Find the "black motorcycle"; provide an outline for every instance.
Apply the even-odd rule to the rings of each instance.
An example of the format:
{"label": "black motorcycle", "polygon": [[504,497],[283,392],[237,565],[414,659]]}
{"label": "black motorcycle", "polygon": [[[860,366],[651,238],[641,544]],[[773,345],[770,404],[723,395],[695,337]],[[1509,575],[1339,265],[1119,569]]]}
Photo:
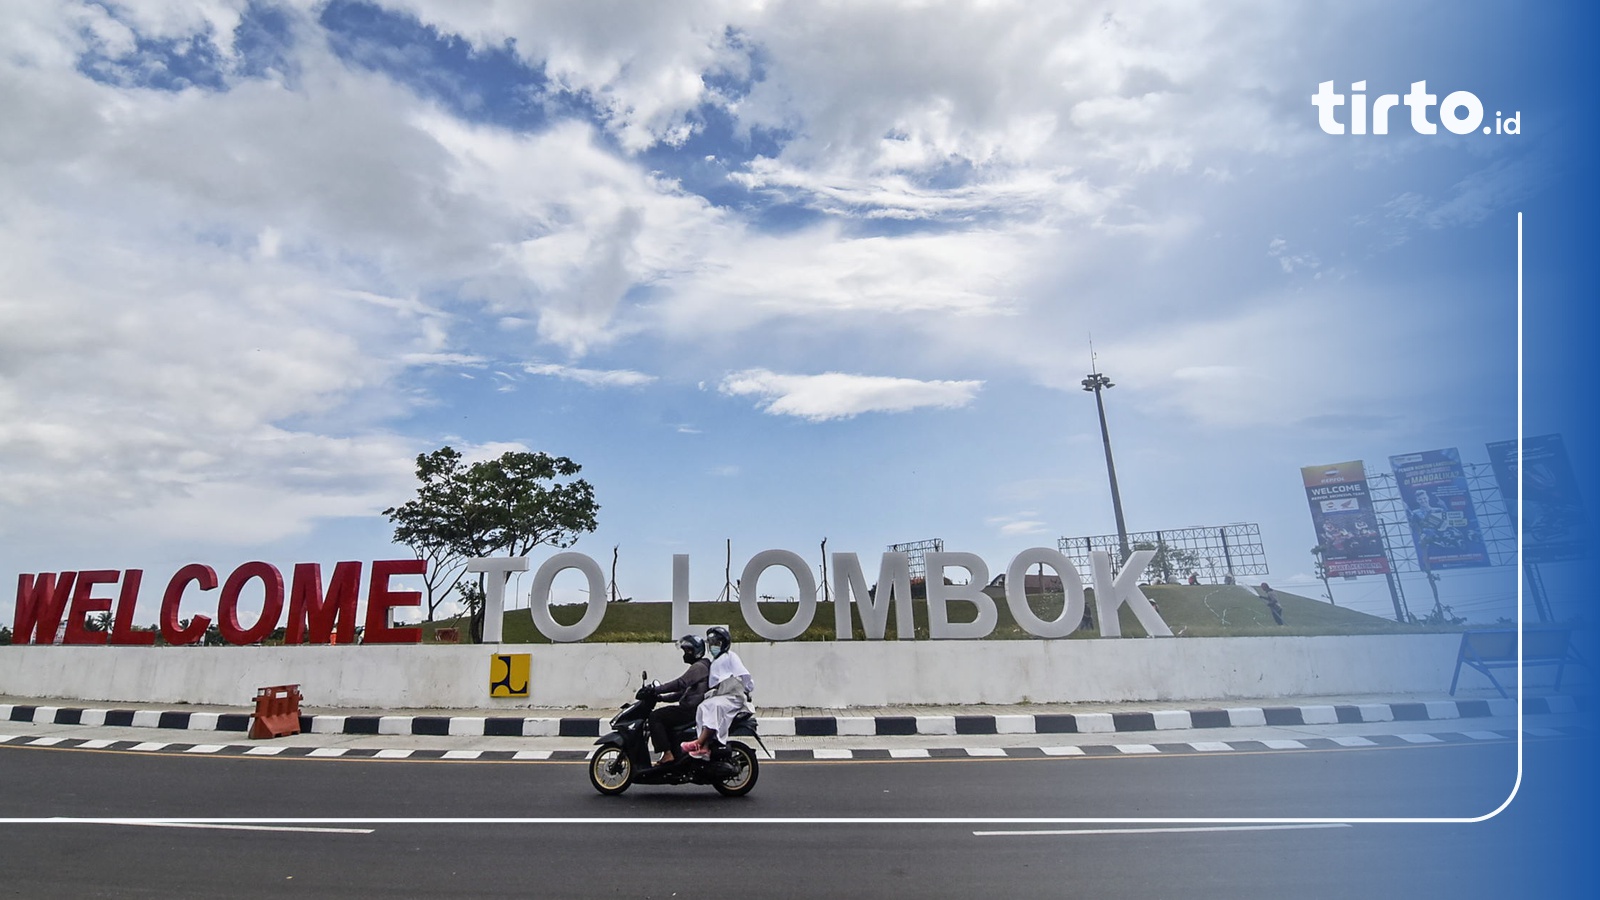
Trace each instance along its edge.
{"label": "black motorcycle", "polygon": [[[646,683],[633,700],[609,722],[614,731],[596,740],[598,747],[589,760],[588,770],[590,782],[599,793],[610,796],[620,795],[634,784],[708,784],[724,796],[734,797],[746,795],[755,785],[760,771],[756,753],[742,741],[732,740],[712,750],[709,760],[699,759],[677,752],[675,761],[662,766],[651,766],[648,717],[656,703],[655,695]],[[758,722],[750,712],[736,714],[730,726],[730,736],[751,737],[766,751],[757,730]],[[673,738],[674,743],[693,741],[696,736],[694,723],[681,727]]]}

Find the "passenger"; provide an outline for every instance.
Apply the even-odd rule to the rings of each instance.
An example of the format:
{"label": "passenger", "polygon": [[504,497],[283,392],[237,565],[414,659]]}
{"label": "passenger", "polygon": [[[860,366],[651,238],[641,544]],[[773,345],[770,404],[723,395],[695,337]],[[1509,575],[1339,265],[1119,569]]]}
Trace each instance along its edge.
{"label": "passenger", "polygon": [[709,677],[709,692],[695,713],[699,728],[697,740],[682,744],[683,751],[699,759],[708,759],[713,742],[725,742],[732,721],[738,713],[753,710],[750,697],[754,687],[753,678],[737,654],[731,650],[731,637],[726,628],[714,626],[706,631],[706,648],[712,659]]}
{"label": "passenger", "polygon": [[711,664],[705,657],[705,642],[700,638],[692,634],[681,637],[677,643],[689,668],[678,679],[656,686],[652,692],[658,701],[677,701],[674,705],[657,707],[649,713],[649,727],[652,743],[661,754],[658,765],[665,765],[677,761],[674,753],[677,743],[673,737],[677,730],[694,720],[696,710],[706,695]]}

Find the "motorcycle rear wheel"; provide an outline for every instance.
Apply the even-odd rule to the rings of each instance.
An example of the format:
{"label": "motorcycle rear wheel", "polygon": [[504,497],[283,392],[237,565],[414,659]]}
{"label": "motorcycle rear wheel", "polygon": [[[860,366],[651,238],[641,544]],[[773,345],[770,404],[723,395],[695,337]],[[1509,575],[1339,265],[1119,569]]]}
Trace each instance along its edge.
{"label": "motorcycle rear wheel", "polygon": [[634,772],[633,762],[621,748],[614,745],[607,745],[596,750],[589,761],[588,772],[591,784],[601,795],[614,796],[624,793],[632,784]]}
{"label": "motorcycle rear wheel", "polygon": [[759,773],[759,764],[755,754],[748,746],[740,742],[731,742],[728,746],[735,771],[733,775],[713,783],[713,787],[723,796],[732,797],[744,796],[755,786]]}

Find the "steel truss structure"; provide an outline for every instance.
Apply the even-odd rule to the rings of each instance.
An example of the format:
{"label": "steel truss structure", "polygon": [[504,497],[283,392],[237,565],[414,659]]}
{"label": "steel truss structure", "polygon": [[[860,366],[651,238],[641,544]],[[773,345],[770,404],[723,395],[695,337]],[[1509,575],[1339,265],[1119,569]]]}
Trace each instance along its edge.
{"label": "steel truss structure", "polygon": [[892,544],[887,547],[888,552],[904,553],[908,556],[911,579],[926,579],[926,573],[925,555],[929,552],[942,552],[944,548],[944,540],[938,538],[904,543]]}
{"label": "steel truss structure", "polygon": [[[1236,523],[1226,525],[1198,526],[1127,534],[1130,548],[1145,546],[1157,548],[1165,547],[1195,556],[1200,576],[1211,583],[1220,583],[1229,578],[1265,575],[1269,572],[1258,523]],[[1118,534],[1077,537],[1060,537],[1057,543],[1058,548],[1085,576],[1089,571],[1090,552],[1096,550],[1109,552],[1114,560],[1120,556]],[[1173,573],[1182,579],[1190,573]]]}

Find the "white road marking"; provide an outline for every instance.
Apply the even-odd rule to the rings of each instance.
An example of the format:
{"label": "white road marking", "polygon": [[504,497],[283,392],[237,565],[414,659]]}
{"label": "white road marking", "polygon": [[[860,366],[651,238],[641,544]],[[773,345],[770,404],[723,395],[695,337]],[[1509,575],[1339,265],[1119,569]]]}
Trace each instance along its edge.
{"label": "white road marking", "polygon": [[151,820],[79,819],[62,818],[55,821],[71,823],[151,827],[254,831],[344,834],[371,834],[376,829],[338,828],[333,827],[289,826],[157,821]]}
{"label": "white road marking", "polygon": [[973,831],[974,836],[1078,836],[1231,832],[1349,828],[1350,824],[1340,823],[1315,824],[1252,825],[1149,828],[1075,829],[1024,831]]}

